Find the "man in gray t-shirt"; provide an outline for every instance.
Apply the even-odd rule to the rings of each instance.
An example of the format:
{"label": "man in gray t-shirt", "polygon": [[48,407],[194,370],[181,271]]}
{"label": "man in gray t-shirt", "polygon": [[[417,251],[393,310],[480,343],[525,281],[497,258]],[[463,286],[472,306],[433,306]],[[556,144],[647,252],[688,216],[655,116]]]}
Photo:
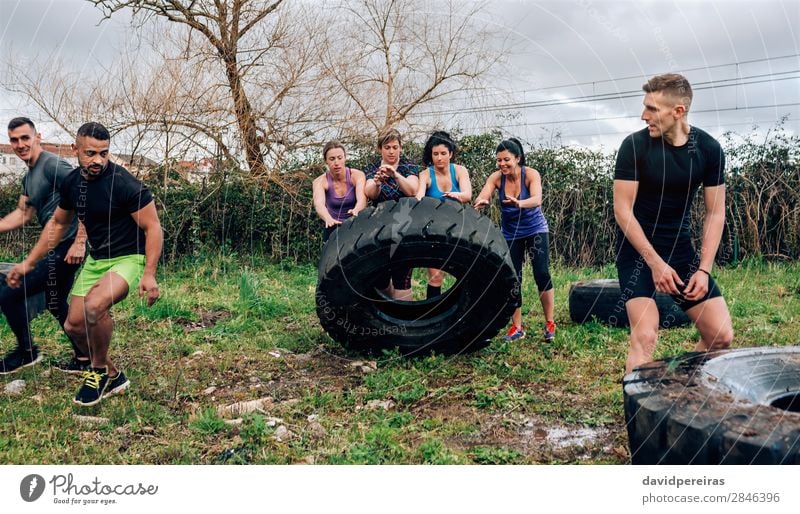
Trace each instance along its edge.
{"label": "man in gray t-shirt", "polygon": [[[12,288],[0,283],[0,308],[17,340],[16,348],[6,354],[0,363],[0,375],[9,374],[40,361],[42,356],[31,338],[27,309],[27,299],[44,291],[47,308],[63,328],[68,312],[67,300],[74,281],[75,273],[84,259],[86,235],[82,225],[76,219],[58,245],[25,277],[23,287]],[[44,151],[41,145],[41,135],[37,133],[33,122],[27,118],[21,117],[12,119],[8,126],[9,139],[13,150],[17,156],[28,164],[29,169],[22,180],[22,192],[16,209],[0,219],[0,233],[21,228],[36,216],[43,229],[51,218],[60,200],[59,187],[64,180],[73,170],[72,166],[52,153]],[[75,354],[70,361],[56,366],[61,370],[71,373],[81,373],[89,367],[88,349],[81,349],[70,339]]]}

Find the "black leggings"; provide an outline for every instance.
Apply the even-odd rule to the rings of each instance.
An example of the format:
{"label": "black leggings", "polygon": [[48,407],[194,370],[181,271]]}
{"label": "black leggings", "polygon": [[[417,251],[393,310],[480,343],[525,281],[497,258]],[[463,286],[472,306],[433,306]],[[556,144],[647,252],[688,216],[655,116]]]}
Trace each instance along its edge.
{"label": "black leggings", "polygon": [[[80,266],[66,263],[64,259],[74,240],[68,240],[61,243],[51,251],[36,265],[34,269],[23,277],[21,288],[11,288],[3,283],[0,287],[0,308],[5,316],[9,326],[16,337],[18,347],[23,350],[30,351],[33,345],[29,327],[26,298],[44,292],[46,307],[58,321],[62,328],[67,317],[68,311],[68,296],[73,284],[76,272]],[[73,342],[73,348],[78,356],[80,353]]]}
{"label": "black leggings", "polygon": [[[522,269],[524,257],[526,252],[530,260],[533,270],[534,278],[540,293],[553,289],[551,278],[549,271],[549,234],[545,232],[534,234],[526,237],[507,241],[511,258],[520,283],[522,282]],[[520,293],[517,307],[521,306],[522,295]]]}

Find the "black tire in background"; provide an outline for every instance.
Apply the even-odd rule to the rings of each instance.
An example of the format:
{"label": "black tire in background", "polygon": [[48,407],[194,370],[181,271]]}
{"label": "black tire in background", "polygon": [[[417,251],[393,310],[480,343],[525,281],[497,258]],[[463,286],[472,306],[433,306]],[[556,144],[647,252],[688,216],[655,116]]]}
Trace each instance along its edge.
{"label": "black tire in background", "polygon": [[[615,327],[624,327],[629,326],[629,321],[617,279],[596,279],[580,281],[572,284],[569,291],[569,308],[571,320],[577,323],[586,323],[595,318],[600,322]],[[670,296],[662,293],[656,293],[655,299],[659,314],[659,327],[666,328],[682,326],[691,323],[690,319],[683,310],[678,307]]]}
{"label": "black tire in background", "polygon": [[[397,202],[391,201],[366,209],[342,224],[331,236],[322,251],[316,297],[317,312],[323,328],[334,339],[350,349],[358,351],[398,348],[403,355],[434,352],[448,354],[473,351],[483,347],[508,323],[519,288],[506,243],[501,233],[490,219],[477,213],[473,208],[447,200],[404,198]],[[417,302],[398,301],[388,298],[378,291],[378,278],[384,275],[387,266],[442,269],[456,279],[456,283],[439,297]]]}
{"label": "black tire in background", "polygon": [[[44,312],[46,308],[44,291],[27,297],[27,308],[26,310],[29,322],[39,315],[40,313]],[[0,263],[0,287],[6,287],[6,277],[8,273],[16,264],[14,263]]]}
{"label": "black tire in background", "polygon": [[800,346],[776,348],[752,348],[703,353],[691,353],[646,364],[625,377],[623,381],[625,416],[633,464],[800,464]]}

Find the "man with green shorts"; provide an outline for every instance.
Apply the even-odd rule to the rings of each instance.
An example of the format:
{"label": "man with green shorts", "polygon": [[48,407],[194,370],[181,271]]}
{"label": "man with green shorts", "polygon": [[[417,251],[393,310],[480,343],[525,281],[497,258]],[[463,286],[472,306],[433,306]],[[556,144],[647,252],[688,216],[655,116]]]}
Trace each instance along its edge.
{"label": "man with green shorts", "polygon": [[80,166],[66,178],[61,187],[61,199],[59,205],[30,254],[8,274],[7,280],[10,287],[19,287],[22,277],[61,240],[62,235],[76,215],[86,228],[90,249],[89,256],[72,289],[69,312],[64,328],[80,347],[86,348],[91,358],[91,368],[84,373],[82,385],[73,401],[82,406],[96,405],[105,397],[124,391],[131,385],[124,373],[115,366],[108,356],[113,327],[110,311],[112,306],[125,298],[137,285],[140,297],[147,295],[148,305],[152,305],[160,296],[155,276],[156,268],[161,252],[163,235],[153,198],[148,188],[123,168],[109,161],[110,136],[106,128],[94,121],[80,126],[74,147]]}

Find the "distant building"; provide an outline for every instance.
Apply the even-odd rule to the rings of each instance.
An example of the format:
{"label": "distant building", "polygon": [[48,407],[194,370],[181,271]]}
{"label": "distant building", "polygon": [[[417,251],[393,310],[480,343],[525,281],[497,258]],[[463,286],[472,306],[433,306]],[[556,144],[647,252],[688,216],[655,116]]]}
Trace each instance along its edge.
{"label": "distant building", "polygon": [[[7,181],[15,181],[23,176],[28,169],[27,164],[16,156],[10,144],[0,144],[0,180]],[[74,153],[70,145],[64,144],[42,143],[43,149],[57,155],[74,166],[78,166],[77,158]]]}
{"label": "distant building", "polygon": [[[10,144],[0,144],[0,181],[14,181],[22,177],[28,168],[26,163],[17,157],[13,151]],[[140,155],[116,154],[111,154],[109,159],[117,164],[126,168],[133,174],[139,177],[145,177],[158,166],[158,163],[146,157]],[[78,160],[69,144],[42,143],[43,149],[57,155],[75,167],[78,167]]]}
{"label": "distant building", "polygon": [[158,167],[158,163],[142,155],[117,154],[113,154],[109,157],[111,161],[127,169],[132,174],[140,178],[145,178],[149,175],[151,171]]}
{"label": "distant building", "polygon": [[210,158],[203,158],[195,161],[182,160],[175,163],[175,167],[180,176],[191,183],[201,183],[207,179],[215,169],[215,161]]}

